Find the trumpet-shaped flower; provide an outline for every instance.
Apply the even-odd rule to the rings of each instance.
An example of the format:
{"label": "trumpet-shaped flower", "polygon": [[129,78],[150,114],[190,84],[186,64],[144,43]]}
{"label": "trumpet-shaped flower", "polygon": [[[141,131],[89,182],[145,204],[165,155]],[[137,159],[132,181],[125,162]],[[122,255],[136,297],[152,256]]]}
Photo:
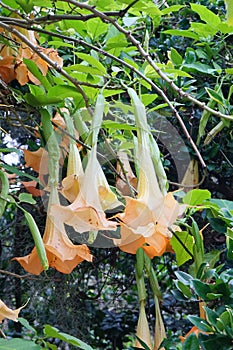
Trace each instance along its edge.
{"label": "trumpet-shaped flower", "polygon": [[72,142],[70,144],[70,150],[68,158],[67,175],[63,180],[62,183],[62,195],[72,203],[77,197],[79,193],[80,189],[80,180],[83,176],[83,170],[78,148],[77,149],[76,143]]}
{"label": "trumpet-shaped flower", "polygon": [[45,175],[48,174],[48,153],[45,149],[40,147],[37,151],[31,151],[24,149],[24,157],[26,162],[26,166],[30,167],[35,171],[38,173]]}
{"label": "trumpet-shaped flower", "polygon": [[7,318],[17,322],[17,320],[19,313],[24,306],[25,308],[25,305],[17,309],[13,310],[6,306],[6,305],[0,298],[0,323],[2,323],[3,319]]}
{"label": "trumpet-shaped flower", "polygon": [[131,90],[130,94],[134,97],[134,103],[138,104],[136,108],[135,116],[138,129],[138,144],[136,148],[136,162],[139,170],[137,192],[138,190],[137,198],[126,197],[126,206],[124,212],[115,216],[120,220],[121,228],[121,239],[114,239],[115,244],[121,249],[130,253],[135,254],[138,248],[148,244],[151,248],[143,247],[150,257],[162,255],[166,251],[167,247],[168,241],[171,236],[169,229],[173,224],[177,218],[183,211],[184,208],[180,206],[171,193],[163,194],[159,186],[155,170],[151,156],[149,133],[146,126],[146,121],[145,108]]}
{"label": "trumpet-shaped flower", "polygon": [[[121,239],[114,239],[115,244],[119,246],[121,250],[125,251],[129,253],[135,254],[137,249],[142,246],[146,252],[150,257],[162,255],[167,249],[169,240],[171,236],[169,229],[182,211],[182,209],[174,198],[172,193],[168,193],[164,196],[160,191],[157,179],[149,153],[145,149],[141,149],[140,154],[140,164],[138,188],[138,194],[137,198],[126,197],[126,206],[124,212],[116,216],[121,220]],[[144,246],[146,243],[151,247]]]}
{"label": "trumpet-shaped flower", "polygon": [[[43,238],[43,242],[45,247],[47,258],[48,258],[49,266],[65,274],[71,273],[74,268],[80,263],[84,260],[92,261],[92,256],[90,253],[89,248],[85,245],[74,245],[70,240],[66,233],[64,226],[61,222],[58,228],[55,224],[57,213],[54,217],[50,212],[51,205],[55,203],[59,203],[58,195],[56,191],[52,186],[50,196],[50,200],[47,217],[45,230]],[[19,257],[12,259],[19,262],[24,269],[30,273],[38,275],[43,271],[43,268],[38,255],[35,247],[30,254],[24,257]]]}
{"label": "trumpet-shaped flower", "polygon": [[[141,340],[147,345],[149,349],[152,349],[152,345],[149,327],[146,315],[144,303],[142,300],[140,303],[139,315],[136,333],[137,337]],[[145,348],[140,344],[141,343],[137,340],[135,344],[136,347],[139,348]]]}
{"label": "trumpet-shaped flower", "polygon": [[119,162],[117,162],[117,166],[116,169],[119,174],[124,178],[126,176],[128,183],[124,182],[119,176],[116,180],[116,187],[122,194],[126,196],[131,194],[132,192],[130,188],[130,186],[131,186],[136,189],[137,185],[137,179],[132,170],[130,166],[129,160],[127,155],[125,152],[119,151],[118,154],[119,161],[120,161],[123,167],[125,174],[123,173],[122,168]]}
{"label": "trumpet-shaped flower", "polygon": [[[52,214],[57,216],[56,223],[59,227],[62,222],[73,227],[77,232],[81,233],[94,230],[116,230],[116,222],[107,219],[102,207],[98,186],[102,180],[99,180],[99,174],[101,177],[101,174],[96,156],[96,147],[93,147],[89,154],[88,163],[83,176],[80,181],[80,190],[78,195],[74,202],[68,206],[53,205],[51,209]],[[114,203],[119,204],[115,196],[110,198],[106,195],[104,204],[105,208],[112,208]]]}

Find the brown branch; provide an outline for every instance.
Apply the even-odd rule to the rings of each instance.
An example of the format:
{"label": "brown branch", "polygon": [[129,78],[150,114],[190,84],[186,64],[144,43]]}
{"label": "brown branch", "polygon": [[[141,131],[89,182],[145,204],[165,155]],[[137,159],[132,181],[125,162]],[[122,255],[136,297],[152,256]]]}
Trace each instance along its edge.
{"label": "brown branch", "polygon": [[[96,18],[96,14],[92,14],[82,15],[83,14],[78,15],[64,14],[60,15],[54,14],[53,15],[49,14],[48,15],[37,18],[33,18],[33,19],[27,17],[19,11],[12,8],[4,4],[0,0],[0,5],[5,8],[11,12],[15,13],[20,17],[24,19],[24,20],[16,18],[12,18],[8,17],[0,16],[0,21],[4,21],[5,23],[9,22],[10,24],[13,22],[18,24],[18,25],[30,23],[31,24],[37,24],[41,23],[45,24],[49,24],[68,19],[70,20],[81,21],[86,21],[90,19]],[[119,11],[111,11],[103,12],[106,16],[111,17],[117,17],[121,18],[122,17],[128,12],[130,8],[134,6],[139,0],[135,0],[130,4],[126,7],[126,8]]]}

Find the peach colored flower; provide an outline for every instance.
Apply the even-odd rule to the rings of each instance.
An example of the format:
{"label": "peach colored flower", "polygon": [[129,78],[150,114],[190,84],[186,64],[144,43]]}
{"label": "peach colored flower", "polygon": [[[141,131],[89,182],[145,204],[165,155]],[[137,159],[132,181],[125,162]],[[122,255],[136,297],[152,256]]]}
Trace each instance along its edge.
{"label": "peach colored flower", "polygon": [[5,303],[0,299],[0,323],[2,323],[3,319],[7,318],[17,322],[17,320],[19,313],[24,306],[25,308],[25,305],[17,309],[13,310],[7,307]]}
{"label": "peach colored flower", "polygon": [[[72,226],[77,232],[81,233],[94,230],[116,230],[117,223],[107,219],[103,209],[101,200],[99,194],[99,185],[104,183],[102,179],[99,180],[99,176],[102,176],[97,160],[96,155],[96,147],[93,147],[89,154],[88,164],[85,170],[85,174],[80,178],[80,190],[77,197],[72,204],[68,206],[52,205],[51,212],[58,217],[57,218],[56,222],[58,226],[62,223]],[[119,205],[119,202],[116,197],[117,196],[105,195],[103,207],[112,209],[114,205]],[[108,193],[108,188],[106,190]]]}
{"label": "peach colored flower", "polygon": [[[74,245],[70,240],[66,233],[64,226],[61,222],[58,228],[55,224],[55,221],[57,221],[57,213],[53,216],[50,212],[51,205],[55,203],[59,203],[58,195],[57,190],[52,187],[50,195],[50,201],[48,207],[48,211],[45,230],[43,238],[43,242],[45,247],[47,258],[48,258],[49,266],[65,274],[71,273],[74,268],[80,263],[85,260],[92,262],[92,256],[90,253],[89,248],[85,245]],[[28,255],[23,257],[16,257],[12,259],[18,261],[25,270],[30,273],[38,275],[44,270],[38,256],[36,248],[33,248],[32,252]]]}

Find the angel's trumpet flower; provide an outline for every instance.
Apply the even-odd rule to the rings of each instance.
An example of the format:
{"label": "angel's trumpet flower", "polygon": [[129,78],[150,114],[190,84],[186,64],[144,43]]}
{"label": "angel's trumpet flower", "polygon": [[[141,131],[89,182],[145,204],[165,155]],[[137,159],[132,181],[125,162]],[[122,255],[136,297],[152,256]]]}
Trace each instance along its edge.
{"label": "angel's trumpet flower", "polygon": [[[96,150],[94,146],[89,155],[88,163],[85,170],[85,174],[81,180],[80,189],[78,196],[72,204],[68,206],[53,205],[51,209],[52,214],[57,216],[56,225],[60,226],[61,222],[74,227],[77,232],[81,233],[94,230],[116,230],[116,222],[107,219],[102,207],[98,189],[98,183],[99,169],[96,157]],[[111,197],[108,203],[108,197],[105,197],[105,207],[112,207],[112,199]]]}
{"label": "angel's trumpet flower", "polygon": [[140,100],[133,95],[134,101],[138,102],[137,111],[135,115],[138,133],[138,144],[136,148],[136,159],[139,170],[137,192],[138,190],[137,198],[125,197],[126,201],[126,206],[124,212],[116,216],[121,222],[121,239],[115,239],[114,241],[121,249],[130,253],[135,254],[137,249],[145,244],[151,245],[150,253],[150,257],[162,255],[166,250],[168,241],[171,236],[169,229],[173,224],[177,218],[183,211],[184,208],[180,206],[173,196],[171,192],[163,194],[159,186],[150,151],[150,145],[149,132],[147,128],[144,106],[141,104]]}
{"label": "angel's trumpet flower", "polygon": [[[45,248],[49,266],[63,273],[67,274],[71,273],[74,268],[80,263],[84,260],[92,261],[92,256],[90,253],[89,248],[85,245],[74,245],[70,240],[67,235],[63,224],[61,223],[58,228],[55,224],[57,220],[56,213],[54,217],[50,212],[51,205],[56,203],[58,206],[59,200],[57,190],[53,187],[51,187],[50,198],[48,209],[48,213],[46,221],[46,225],[44,234],[43,239],[44,246]],[[19,257],[12,259],[19,262],[24,269],[28,272],[33,274],[38,275],[43,271],[43,267],[40,261],[36,248],[33,248],[32,252],[28,255],[23,257]]]}
{"label": "angel's trumpet flower", "polygon": [[[141,301],[140,303],[139,316],[136,333],[137,337],[145,343],[149,348],[150,349],[152,349],[151,339],[148,321],[146,315],[144,301]],[[135,347],[140,348],[144,348],[140,343],[138,339],[135,344]]]}
{"label": "angel's trumpet flower", "polygon": [[25,308],[25,305],[17,309],[13,310],[6,306],[6,305],[0,298],[0,323],[2,323],[3,319],[5,319],[6,318],[14,321],[17,322],[17,320],[19,313],[24,306]]}

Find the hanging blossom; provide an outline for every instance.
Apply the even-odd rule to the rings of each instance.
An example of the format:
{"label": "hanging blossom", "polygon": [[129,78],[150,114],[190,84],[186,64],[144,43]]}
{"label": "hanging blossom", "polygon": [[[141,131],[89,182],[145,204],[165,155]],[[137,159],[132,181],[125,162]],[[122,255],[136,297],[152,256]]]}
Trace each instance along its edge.
{"label": "hanging blossom", "polygon": [[[54,224],[57,220],[57,214],[53,215],[50,211],[51,206],[56,204],[59,205],[59,201],[58,194],[57,190],[53,187],[51,187],[50,198],[49,200],[48,211],[46,222],[45,233],[44,231],[43,241],[46,252],[47,257],[49,264],[49,266],[57,270],[62,273],[67,274],[71,273],[74,268],[80,263],[85,260],[91,262],[93,257],[90,253],[89,248],[85,244],[81,245],[74,245],[70,240],[66,233],[64,225],[62,223],[58,226]],[[32,251],[29,255],[22,257],[16,257],[12,259],[19,262],[24,269],[28,272],[33,274],[38,275],[43,271],[43,267],[40,261],[36,248],[34,247]]]}
{"label": "hanging blossom", "polygon": [[51,209],[51,213],[57,216],[56,223],[58,227],[63,223],[73,227],[77,232],[81,233],[94,230],[116,230],[117,224],[115,221],[109,220],[106,217],[104,210],[109,210],[121,205],[116,196],[111,190],[104,175],[96,156],[96,147],[95,145],[89,153],[87,166],[83,175],[80,180],[80,189],[77,197],[71,205],[67,206],[53,205]]}
{"label": "hanging blossom", "polygon": [[88,159],[86,168],[84,174],[79,177],[79,191],[77,196],[73,202],[68,206],[53,205],[51,209],[52,215],[57,215],[57,219],[56,223],[58,226],[62,223],[71,226],[79,233],[91,231],[108,230],[116,230],[117,226],[116,222],[106,218],[105,210],[111,210],[121,205],[116,196],[111,189],[97,158],[97,145],[99,129],[100,129],[103,117],[105,100],[102,94],[98,95],[89,136],[93,148],[88,153]]}
{"label": "hanging blossom", "polygon": [[0,324],[6,318],[14,321],[17,322],[17,320],[19,313],[23,307],[27,306],[25,305],[19,308],[14,310],[7,307],[5,303],[0,299]]}
{"label": "hanging blossom", "polygon": [[[124,181],[119,177],[117,177],[116,182],[116,187],[120,192],[122,195],[126,196],[131,194],[133,190],[137,188],[137,179],[133,172],[131,167],[130,164],[127,153],[123,152],[124,151],[119,151],[117,155],[119,160],[117,163],[116,170],[124,180],[125,176],[128,182]],[[122,167],[123,165],[124,172],[122,171]]]}
{"label": "hanging blossom", "polygon": [[137,120],[144,117],[145,126],[138,126],[138,144],[136,148],[136,160],[139,171],[137,191],[138,193],[136,198],[125,196],[126,204],[124,212],[117,215],[116,216],[120,222],[121,228],[121,239],[114,239],[114,243],[122,250],[134,255],[139,247],[143,248],[150,258],[162,255],[166,250],[171,248],[169,244],[169,239],[171,238],[171,234],[169,230],[179,216],[183,213],[184,209],[175,199],[171,192],[163,194],[159,186],[155,170],[151,156],[150,148],[149,133],[147,127],[144,107],[138,98],[137,102],[141,109],[139,115],[135,115],[137,124],[142,123]]}

